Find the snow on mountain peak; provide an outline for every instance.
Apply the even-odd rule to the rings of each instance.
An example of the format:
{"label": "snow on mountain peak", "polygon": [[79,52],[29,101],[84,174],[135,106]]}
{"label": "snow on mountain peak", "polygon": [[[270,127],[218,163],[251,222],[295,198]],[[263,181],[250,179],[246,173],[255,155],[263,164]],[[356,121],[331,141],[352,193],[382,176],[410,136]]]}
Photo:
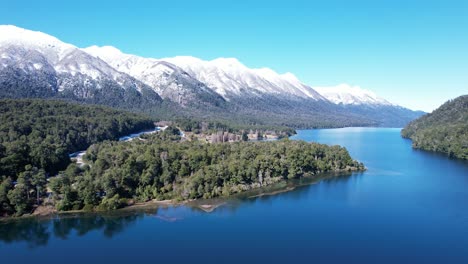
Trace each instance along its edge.
{"label": "snow on mountain peak", "polygon": [[220,57],[222,58],[217,58],[211,61],[211,62],[219,67],[228,68],[226,67],[233,68],[246,68],[246,66],[240,62],[240,61],[235,58],[226,58]]}
{"label": "snow on mountain peak", "polygon": [[314,89],[327,99],[332,102],[336,104],[353,105],[372,104],[377,105],[393,105],[386,100],[382,98],[377,96],[374,92],[367,90],[363,89],[359,86],[354,86],[347,84],[341,84],[331,87],[313,87]]}
{"label": "snow on mountain peak", "polygon": [[17,27],[13,25],[0,25],[0,42],[8,42],[12,41],[23,42],[40,42],[42,41],[63,43],[56,38],[52,36],[46,34],[39,31],[33,31]]}
{"label": "snow on mountain peak", "polygon": [[50,60],[55,63],[61,59],[74,49],[76,49],[76,47],[70,44],[65,43],[54,37],[50,35],[37,31],[33,31],[21,28],[11,25],[0,25],[0,46],[5,46],[9,45],[20,46],[26,49],[32,49],[42,53]]}
{"label": "snow on mountain peak", "polygon": [[285,72],[287,73],[281,74],[281,76],[282,78],[290,82],[290,83],[294,83],[295,85],[299,85],[303,83],[294,75],[294,74],[290,72]]}
{"label": "snow on mountain peak", "polygon": [[295,77],[281,75],[271,69],[267,68],[252,69],[247,67],[238,60],[234,58],[219,58],[208,61],[205,61],[197,58],[184,56],[184,57],[162,58],[161,60],[169,62],[181,68],[195,78],[204,83],[226,99],[228,100],[233,96],[237,96],[247,94],[254,95],[265,94],[272,94],[277,95],[281,94],[303,98],[311,98],[317,100],[325,100],[320,95],[311,88],[303,84]]}
{"label": "snow on mountain peak", "polygon": [[279,74],[273,70],[269,68],[263,67],[264,68],[253,69],[253,71],[264,76],[266,76],[275,77],[275,78],[279,76]]}
{"label": "snow on mountain peak", "polygon": [[192,56],[174,56],[176,57],[167,58],[163,58],[159,60],[164,61],[172,63],[176,65],[191,65],[198,64],[204,62],[200,59]]}
{"label": "snow on mountain peak", "polygon": [[84,49],[81,49],[95,57],[102,57],[103,60],[106,60],[108,58],[116,58],[122,56],[123,54],[120,50],[112,46],[103,46],[101,47],[94,45]]}
{"label": "snow on mountain peak", "polygon": [[290,80],[299,81],[297,77],[292,73],[291,72],[287,72],[283,74],[280,75],[284,78]]}
{"label": "snow on mountain peak", "polygon": [[[202,82],[227,100],[232,96],[271,94],[277,96],[290,96],[296,98],[323,100],[327,99],[336,104],[350,104],[354,105],[369,104],[393,105],[374,93],[357,86],[352,86],[348,84],[342,84],[332,87],[311,87],[303,83],[293,74],[289,72],[280,74],[269,68],[249,68],[235,58],[223,57],[207,61],[191,56],[181,56],[160,59],[146,58],[124,53],[112,46],[93,46],[83,49],[79,49],[72,45],[65,43],[54,37],[41,32],[28,30],[11,25],[0,25],[0,48],[13,46],[26,50],[36,50],[46,58],[59,72],[84,73],[95,79],[101,76],[107,76],[115,80],[122,79],[121,73],[126,73],[142,81],[151,87],[167,86],[173,75],[182,76],[186,83],[193,83],[195,87],[198,82]],[[37,62],[32,66],[37,69],[42,68],[42,63]],[[92,56],[86,56],[77,51],[81,51]],[[1,54],[2,58],[8,56]]]}

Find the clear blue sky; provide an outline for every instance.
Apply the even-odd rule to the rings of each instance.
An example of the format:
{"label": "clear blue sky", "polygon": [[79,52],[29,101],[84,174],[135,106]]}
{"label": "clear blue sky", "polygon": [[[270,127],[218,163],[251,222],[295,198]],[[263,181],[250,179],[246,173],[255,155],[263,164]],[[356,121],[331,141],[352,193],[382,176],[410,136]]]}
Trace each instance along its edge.
{"label": "clear blue sky", "polygon": [[410,108],[431,111],[446,100],[468,93],[468,1],[432,0],[419,1],[380,0],[356,1],[349,0],[297,1],[292,0],[280,1],[205,1],[201,0],[129,1],[46,1],[0,0],[0,24],[10,24],[51,34],[66,42],[82,47],[93,45],[112,45],[127,53],[157,58],[181,55],[189,55],[206,59],[221,57],[234,57],[250,67],[269,67],[279,72],[292,72],[307,84],[314,86],[324,86],[348,83],[372,90],[390,101]]}

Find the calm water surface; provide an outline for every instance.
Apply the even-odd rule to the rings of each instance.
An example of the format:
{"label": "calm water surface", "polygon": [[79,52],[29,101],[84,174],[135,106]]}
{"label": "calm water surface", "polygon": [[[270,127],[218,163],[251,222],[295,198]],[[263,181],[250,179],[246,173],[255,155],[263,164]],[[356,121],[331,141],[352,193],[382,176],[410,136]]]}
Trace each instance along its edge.
{"label": "calm water surface", "polygon": [[365,263],[468,263],[468,163],[447,158],[443,156],[411,149],[411,142],[400,137],[400,129],[348,128],[344,129],[302,130],[293,138],[345,146],[353,157],[365,163],[368,168],[367,172],[326,180],[279,195],[232,201],[210,213],[187,207],[172,207],[102,216],[90,215],[73,218],[19,221],[0,225],[0,263],[134,263],[138,262],[165,263]]}

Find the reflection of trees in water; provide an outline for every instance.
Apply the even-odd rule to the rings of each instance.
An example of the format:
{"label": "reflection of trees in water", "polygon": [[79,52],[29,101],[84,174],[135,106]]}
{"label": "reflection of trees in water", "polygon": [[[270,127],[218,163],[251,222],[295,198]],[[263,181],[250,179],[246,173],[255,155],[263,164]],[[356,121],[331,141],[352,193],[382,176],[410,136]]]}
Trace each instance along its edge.
{"label": "reflection of trees in water", "polygon": [[56,237],[63,239],[67,239],[74,230],[78,236],[82,236],[93,230],[102,230],[104,236],[111,238],[116,234],[121,232],[127,227],[138,219],[139,215],[135,215],[119,216],[121,215],[110,216],[90,215],[77,218],[76,217],[68,218],[56,219],[52,220],[53,232]]}
{"label": "reflection of trees in water", "polygon": [[[91,231],[98,230],[102,230],[103,235],[110,238],[116,234],[121,232],[146,214],[156,216],[165,221],[173,218],[163,215],[158,215],[158,208],[152,208],[150,209],[143,209],[136,211],[122,212],[100,215],[94,214],[75,216],[61,217],[49,220],[25,219],[9,221],[10,222],[0,223],[0,241],[7,243],[11,243],[26,242],[29,247],[46,246],[52,234],[58,238],[66,240],[73,234],[79,236],[83,236]],[[268,202],[280,195],[287,195],[291,198],[300,199],[307,194],[308,190],[307,186],[321,179],[324,186],[332,186],[340,182],[352,179],[359,180],[360,173],[355,173],[346,175],[327,174],[319,177],[308,179],[304,178],[297,181],[291,181],[260,190],[245,193],[228,199],[226,206],[221,206],[218,210],[224,210],[234,212],[241,206],[250,203],[254,203],[259,201]],[[296,187],[293,191],[271,195],[268,195],[269,191],[273,193],[288,187]],[[214,204],[224,202],[227,200],[218,199],[211,201]],[[262,192],[268,194],[263,196],[259,196],[255,198],[247,198],[249,197],[261,194]],[[190,207],[195,211],[204,211],[196,207]],[[209,200],[200,202],[210,204]]]}
{"label": "reflection of trees in water", "polygon": [[323,186],[331,187],[342,182],[353,180],[358,180],[364,174],[361,172],[330,172],[317,175],[314,177],[305,177],[298,179],[289,180],[285,182],[281,182],[268,186],[262,188],[244,192],[240,194],[234,195],[228,198],[217,198],[205,200],[200,200],[196,203],[191,203],[193,211],[200,212],[204,211],[197,205],[202,204],[217,204],[224,203],[224,205],[216,209],[216,211],[222,211],[234,213],[242,206],[259,202],[268,203],[272,202],[282,196],[286,196],[295,200],[301,200],[308,194],[310,185],[317,183],[319,183]]}
{"label": "reflection of trees in water", "polygon": [[116,234],[121,232],[139,218],[143,218],[143,214],[119,215],[84,215],[80,217],[65,217],[42,221],[35,219],[25,219],[12,221],[4,223],[0,223],[0,241],[8,243],[26,242],[29,247],[46,246],[52,233],[56,237],[62,239],[68,239],[70,235],[74,232],[79,236],[85,235],[89,232],[95,230],[102,230],[104,236],[111,238]]}
{"label": "reflection of trees in water", "polygon": [[42,246],[46,245],[48,241],[50,236],[50,232],[48,230],[48,224],[45,222],[40,222],[33,219],[28,220],[14,221],[6,223],[0,223],[0,240],[6,243],[15,243],[25,241],[29,247],[33,247]]}

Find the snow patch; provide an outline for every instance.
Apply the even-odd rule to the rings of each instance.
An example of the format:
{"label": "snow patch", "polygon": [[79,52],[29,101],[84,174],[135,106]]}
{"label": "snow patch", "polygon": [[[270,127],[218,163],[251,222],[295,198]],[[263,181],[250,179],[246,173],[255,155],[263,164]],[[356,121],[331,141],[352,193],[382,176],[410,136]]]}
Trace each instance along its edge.
{"label": "snow patch", "polygon": [[34,63],[33,66],[36,70],[39,70],[44,66],[40,63]]}
{"label": "snow patch", "polygon": [[0,25],[0,46],[7,45],[13,45],[20,46],[26,49],[30,49],[35,50],[43,54],[49,60],[53,63],[55,63],[66,56],[70,52],[77,48],[70,44],[65,43],[52,36],[46,34],[38,31],[34,31],[28,30],[11,25]]}
{"label": "snow patch", "polygon": [[382,98],[377,96],[374,92],[367,90],[363,89],[359,86],[354,86],[347,84],[341,84],[336,86],[330,87],[315,87],[313,88],[330,101],[336,104],[353,105],[371,104],[376,105],[393,105],[386,100]]}

